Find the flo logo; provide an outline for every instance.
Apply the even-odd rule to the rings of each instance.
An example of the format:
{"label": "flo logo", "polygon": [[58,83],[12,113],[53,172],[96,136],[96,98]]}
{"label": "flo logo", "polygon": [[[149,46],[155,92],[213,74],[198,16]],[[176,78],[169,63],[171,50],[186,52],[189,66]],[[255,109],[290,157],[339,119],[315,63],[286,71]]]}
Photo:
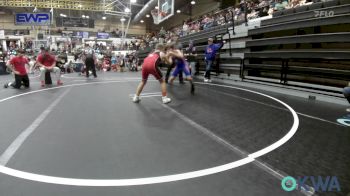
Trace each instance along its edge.
{"label": "flo logo", "polygon": [[[305,191],[310,192],[340,192],[341,190],[339,182],[336,176],[328,176],[324,177],[320,176],[300,176],[296,179],[290,176],[288,176],[283,179],[282,179],[281,183],[282,189],[289,192],[295,190]],[[311,187],[305,184],[309,184],[313,186]]]}
{"label": "flo logo", "polygon": [[315,16],[316,17],[330,17],[334,16],[334,11],[322,11],[316,10],[315,12],[314,10]]}

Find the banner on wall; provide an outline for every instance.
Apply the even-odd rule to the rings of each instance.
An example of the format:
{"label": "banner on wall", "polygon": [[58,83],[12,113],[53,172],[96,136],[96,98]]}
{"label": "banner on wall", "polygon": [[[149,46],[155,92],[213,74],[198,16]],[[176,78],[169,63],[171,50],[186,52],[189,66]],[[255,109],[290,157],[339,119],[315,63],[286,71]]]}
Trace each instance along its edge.
{"label": "banner on wall", "polygon": [[19,25],[36,26],[46,26],[51,24],[51,13],[16,13],[15,16],[15,25]]}
{"label": "banner on wall", "polygon": [[97,34],[97,38],[102,39],[108,39],[109,37],[109,33],[99,32]]}
{"label": "banner on wall", "polygon": [[81,38],[89,38],[89,32],[76,32],[76,36],[77,36]]}
{"label": "banner on wall", "polygon": [[94,20],[90,19],[79,18],[69,17],[56,17],[56,26],[59,27],[77,27],[90,28],[94,28]]}

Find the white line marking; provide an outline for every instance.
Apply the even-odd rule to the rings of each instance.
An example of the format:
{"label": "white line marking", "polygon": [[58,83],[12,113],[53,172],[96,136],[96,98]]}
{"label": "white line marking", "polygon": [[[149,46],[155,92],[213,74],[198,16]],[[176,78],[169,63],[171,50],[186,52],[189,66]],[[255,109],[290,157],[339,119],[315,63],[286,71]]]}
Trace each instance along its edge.
{"label": "white line marking", "polygon": [[[163,95],[161,94],[156,94],[152,95],[140,95],[141,98],[145,98],[154,97],[160,97]],[[134,96],[129,96],[132,97]]]}
{"label": "white line marking", "polygon": [[[62,78],[73,79],[81,79],[87,76],[84,75],[78,76],[66,76],[66,74],[61,75]],[[129,80],[136,79],[140,80],[143,78],[139,77],[121,77],[119,78]],[[109,80],[116,80],[111,77],[103,78],[103,75],[100,79],[98,76],[98,79]]]}
{"label": "white line marking", "polygon": [[101,84],[118,83],[122,83],[133,82],[135,81],[122,80],[118,81],[118,80],[114,81],[108,81],[98,82],[84,83],[74,84],[59,86],[48,88],[46,88],[29,92],[16,95],[5,98],[0,100],[0,103],[14,98],[23,96],[40,92],[52,90],[57,89],[70,87],[77,86],[83,86],[95,84]]}
{"label": "white line marking", "polygon": [[330,121],[324,119],[309,115],[302,113],[298,112],[296,113],[302,116],[316,120],[322,121],[328,123],[340,126],[345,127],[344,125],[340,124]]}
{"label": "white line marking", "polygon": [[68,93],[70,89],[68,89],[63,93],[53,102],[34,120],[32,124],[23,131],[11,144],[4,152],[0,157],[0,165],[4,165],[5,166],[16,152],[21,146],[24,142],[35,130],[45,119],[52,111],[57,104],[62,100],[64,96]]}
{"label": "white line marking", "polygon": [[[79,80],[73,80],[73,82],[80,82],[95,81],[120,81],[122,80],[110,79],[83,79]],[[127,81],[139,81],[142,79],[127,79]]]}
{"label": "white line marking", "polygon": [[[299,119],[295,111],[289,106],[285,103],[275,98],[265,94],[241,88],[234,87],[230,86],[220,85],[216,86],[220,86],[234,89],[238,89],[260,95],[266,97],[270,98],[280,103],[289,109],[293,116],[294,121],[292,127],[288,133],[276,142],[254,153],[250,154],[245,158],[226,164],[206,169],[189,172],[185,173],[162,176],[145,178],[125,179],[86,179],[68,178],[49,176],[31,173],[13,169],[11,168],[0,165],[0,172],[5,174],[24,179],[40,182],[65,185],[78,186],[130,186],[151,184],[160,183],[170,182],[189,179],[205,176],[229,170],[252,162],[257,158],[270,152],[274,150],[282,145],[288,141],[296,132],[298,128],[299,124]],[[70,86],[80,86],[84,85],[97,84],[95,83],[91,83],[81,84],[62,86],[57,88],[64,88]],[[12,98],[7,98],[0,100],[0,103],[6,100],[25,95],[23,93],[22,95],[12,96]],[[24,93],[26,94],[30,94],[43,91],[45,90],[38,91],[34,91],[30,93]],[[206,84],[215,86],[216,84]],[[46,90],[56,89],[55,88],[47,89]],[[107,82],[99,82],[102,83],[109,83]]]}
{"label": "white line marking", "polygon": [[[140,96],[141,98],[156,97],[161,97],[162,96],[161,92],[156,92],[152,93],[141,93]],[[129,94],[129,98],[130,96],[131,98],[135,96],[135,94]]]}
{"label": "white line marking", "polygon": [[[262,105],[277,109],[286,111],[290,111],[288,109],[280,107],[270,104],[265,103],[258,101],[247,98],[242,97],[228,93],[218,91],[214,91],[221,94],[222,94],[239,99],[256,103]],[[347,127],[343,125],[338,123],[337,123],[324,119],[309,115],[303,113],[297,112],[297,114],[298,114],[305,117],[317,120],[328,123],[344,127]]]}
{"label": "white line marking", "polygon": [[[141,93],[141,95],[150,95],[157,94],[161,94],[161,92],[150,92],[148,93]],[[136,94],[130,94],[130,96],[134,96]]]}
{"label": "white line marking", "polygon": [[231,150],[238,153],[242,156],[248,156],[248,153],[245,152],[237,147],[232,145],[228,142],[215,134],[211,131],[204,127],[200,125],[194,121],[172,108],[167,105],[163,104],[161,104],[162,106],[166,108],[179,117],[179,118],[187,123],[201,132],[206,135],[213,139],[215,141],[227,147]]}
{"label": "white line marking", "polygon": [[[192,120],[188,117],[182,114],[176,110],[164,104],[160,104],[169,110],[176,115],[182,120],[187,123],[218,143],[221,144],[229,149],[234,152],[238,153],[240,156],[245,157],[249,156],[249,153],[248,153],[236,146],[230,143],[224,139],[217,135],[215,133],[199,124]],[[280,180],[281,180],[286,176],[275,170],[270,166],[256,159],[253,162],[254,164],[266,172]],[[306,195],[311,195],[309,194],[305,194],[304,192],[300,192]]]}

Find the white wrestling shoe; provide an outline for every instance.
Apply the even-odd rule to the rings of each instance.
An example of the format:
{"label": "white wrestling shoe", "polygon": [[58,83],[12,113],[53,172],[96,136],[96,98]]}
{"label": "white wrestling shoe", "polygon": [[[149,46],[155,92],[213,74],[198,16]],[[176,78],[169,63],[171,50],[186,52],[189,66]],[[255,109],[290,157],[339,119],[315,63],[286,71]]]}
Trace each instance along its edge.
{"label": "white wrestling shoe", "polygon": [[171,102],[171,99],[165,96],[166,97],[162,97],[162,100],[163,104],[166,104]]}
{"label": "white wrestling shoe", "polygon": [[134,103],[139,103],[141,100],[139,96],[135,95],[132,100]]}
{"label": "white wrestling shoe", "polygon": [[349,112],[350,112],[350,108],[347,108],[346,111]]}

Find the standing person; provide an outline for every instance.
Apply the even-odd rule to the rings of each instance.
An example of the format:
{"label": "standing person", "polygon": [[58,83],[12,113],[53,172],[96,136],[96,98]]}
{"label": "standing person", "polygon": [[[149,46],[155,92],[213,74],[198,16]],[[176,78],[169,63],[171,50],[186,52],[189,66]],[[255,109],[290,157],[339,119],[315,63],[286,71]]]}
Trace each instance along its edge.
{"label": "standing person", "polygon": [[29,78],[26,70],[26,66],[29,63],[27,57],[24,56],[25,51],[23,49],[19,49],[17,52],[17,56],[13,57],[7,64],[8,67],[13,73],[16,81],[7,83],[4,86],[4,88],[8,88],[10,86],[14,87],[12,88],[20,89],[21,86],[23,81],[23,85],[27,88],[29,88],[30,84]]}
{"label": "standing person", "polygon": [[116,73],[118,71],[117,62],[117,60],[115,54],[113,53],[111,58],[111,62],[112,72],[114,70]]}
{"label": "standing person", "polygon": [[165,59],[167,58],[164,52],[164,45],[160,44],[157,44],[156,47],[155,51],[150,54],[145,58],[143,63],[142,66],[142,80],[138,87],[135,95],[133,98],[133,102],[137,103],[140,102],[140,95],[143,89],[147,82],[148,78],[150,74],[154,76],[160,83],[161,85],[162,97],[162,101],[165,105],[166,104],[171,102],[171,99],[167,97],[166,84],[162,74],[159,68],[160,65],[162,60],[160,59]]}
{"label": "standing person", "polygon": [[131,55],[130,53],[127,59],[129,65],[129,69],[130,71],[134,71],[134,67],[133,64],[134,60],[134,56],[132,52]]}
{"label": "standing person", "polygon": [[191,74],[189,70],[188,64],[185,59],[183,54],[180,50],[172,48],[167,52],[168,56],[172,56],[172,58],[168,60],[173,64],[175,65],[175,69],[173,72],[171,77],[170,78],[170,83],[171,85],[179,73],[183,72],[185,75],[187,80],[190,82],[191,86],[191,93],[193,94],[195,89],[194,86],[192,79]]}
{"label": "standing person", "polygon": [[213,38],[209,38],[208,41],[208,45],[205,50],[205,54],[206,70],[204,78],[204,82],[211,82],[210,75],[211,67],[212,67],[215,60],[215,57],[217,52],[223,45],[223,43],[213,44]]}
{"label": "standing person", "polygon": [[40,70],[41,74],[40,76],[41,82],[41,86],[44,87],[45,85],[45,73],[48,72],[54,72],[56,76],[57,81],[57,85],[61,85],[63,84],[60,79],[61,75],[61,70],[57,67],[56,66],[56,60],[54,56],[49,53],[49,49],[45,49],[45,51],[38,56],[37,61],[38,66],[40,66]]}
{"label": "standing person", "polygon": [[191,75],[192,77],[193,78],[197,72],[196,65],[197,63],[196,56],[197,58],[196,47],[194,47],[193,41],[190,41],[189,44],[188,48],[186,48],[185,53],[186,51],[185,55],[187,58],[188,63],[189,63]]}
{"label": "standing person", "polygon": [[97,59],[93,51],[94,50],[89,50],[86,55],[85,58],[86,73],[86,77],[89,78],[89,71],[91,70],[93,74],[94,78],[97,78],[96,69]]}
{"label": "standing person", "polygon": [[120,72],[124,72],[124,66],[125,66],[124,62],[124,58],[123,54],[119,53],[118,58],[117,56],[117,61],[120,68]]}

